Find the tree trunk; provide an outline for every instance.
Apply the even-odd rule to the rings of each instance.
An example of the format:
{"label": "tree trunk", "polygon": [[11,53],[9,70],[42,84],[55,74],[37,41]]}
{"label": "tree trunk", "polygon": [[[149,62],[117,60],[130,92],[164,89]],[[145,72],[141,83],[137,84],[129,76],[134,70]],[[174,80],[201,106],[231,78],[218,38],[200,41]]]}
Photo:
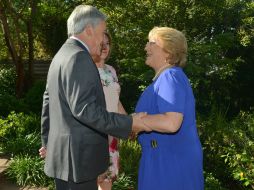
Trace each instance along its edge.
{"label": "tree trunk", "polygon": [[22,97],[24,88],[24,75],[25,77],[24,68],[24,64],[22,59],[20,57],[16,63],[17,81],[16,79],[16,95],[18,98]]}
{"label": "tree trunk", "polygon": [[[5,0],[6,1],[2,0],[0,2],[0,17],[2,28],[7,46],[10,53],[13,61],[16,67],[17,80],[16,81],[16,95],[18,98],[22,97],[24,89],[24,80],[25,76],[24,65],[23,57],[25,45],[24,46],[25,41],[30,41],[29,42],[29,59],[30,64],[29,68],[31,72],[31,66],[33,62],[33,45],[32,24],[32,20],[31,22],[28,26],[28,38],[29,39],[25,40],[22,38],[22,22],[24,23],[28,23],[19,13],[18,15],[16,11],[12,6],[11,1]],[[16,33],[14,33],[10,31],[11,26],[15,32]],[[8,19],[12,21],[12,25],[9,24]],[[30,20],[32,19],[31,17]],[[15,40],[16,37],[16,42]]]}
{"label": "tree trunk", "polygon": [[13,41],[11,35],[9,27],[7,20],[7,17],[4,11],[4,6],[2,3],[4,2],[1,2],[0,5],[0,19],[2,24],[2,28],[7,46],[11,55],[13,61],[16,67],[17,78],[16,83],[16,95],[17,97],[21,97],[23,91],[23,87],[22,83],[24,82],[24,70],[21,70],[25,68],[24,67],[22,60],[22,59],[18,54]]}
{"label": "tree trunk", "polygon": [[2,28],[3,32],[7,47],[8,47],[10,53],[14,63],[16,64],[17,60],[18,62],[18,57],[17,52],[14,45],[13,41],[11,39],[10,32],[8,24],[6,15],[4,11],[3,3],[4,2],[0,3],[0,19],[2,23]]}
{"label": "tree trunk", "polygon": [[37,2],[33,0],[30,1],[31,13],[30,18],[27,23],[28,39],[29,56],[28,65],[28,87],[30,88],[33,82],[34,72],[34,47],[33,40],[34,42],[33,29],[33,20],[35,17],[37,6]]}
{"label": "tree trunk", "polygon": [[32,21],[30,20],[27,25],[29,26],[27,26],[28,30],[27,28],[28,34],[27,33],[28,37],[28,54],[29,52],[28,59],[28,87],[30,87],[31,86],[33,82],[34,66],[34,48],[33,44],[32,23],[31,23]]}

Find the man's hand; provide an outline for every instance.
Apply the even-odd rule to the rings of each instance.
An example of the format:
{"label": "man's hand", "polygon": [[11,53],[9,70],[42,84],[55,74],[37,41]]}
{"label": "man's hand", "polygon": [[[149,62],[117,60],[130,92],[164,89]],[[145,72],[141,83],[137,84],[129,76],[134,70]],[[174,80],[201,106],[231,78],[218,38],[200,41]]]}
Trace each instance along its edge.
{"label": "man's hand", "polygon": [[139,112],[141,113],[133,114],[132,115],[133,121],[132,130],[134,133],[138,133],[142,131],[144,131],[148,132],[152,131],[149,127],[145,125],[142,119],[142,117],[146,116],[147,114],[143,112]]}
{"label": "man's hand", "polygon": [[39,150],[39,154],[41,158],[45,158],[46,156],[46,148],[45,147],[41,147]]}

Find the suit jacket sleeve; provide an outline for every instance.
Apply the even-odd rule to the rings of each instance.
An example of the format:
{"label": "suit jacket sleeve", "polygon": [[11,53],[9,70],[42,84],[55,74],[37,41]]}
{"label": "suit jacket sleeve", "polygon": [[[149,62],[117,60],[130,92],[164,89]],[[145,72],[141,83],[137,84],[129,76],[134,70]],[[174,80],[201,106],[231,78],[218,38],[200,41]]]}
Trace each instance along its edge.
{"label": "suit jacket sleeve", "polygon": [[50,121],[49,114],[49,96],[47,88],[47,84],[46,87],[46,89],[43,96],[43,104],[42,108],[41,123],[41,134],[42,146],[46,147],[47,145],[49,129],[49,123],[50,125],[49,119]]}
{"label": "suit jacket sleeve", "polygon": [[[127,138],[131,131],[132,119],[130,116],[123,115],[116,113],[111,113],[106,111],[106,108],[99,104],[97,98],[100,97],[104,99],[103,91],[101,85],[97,68],[92,61],[89,55],[82,52],[80,52],[72,56],[71,61],[63,68],[62,73],[63,89],[69,105],[71,111],[73,115],[77,120],[94,129],[100,132],[122,138]],[[101,88],[102,94],[98,94],[98,89],[96,88]]]}

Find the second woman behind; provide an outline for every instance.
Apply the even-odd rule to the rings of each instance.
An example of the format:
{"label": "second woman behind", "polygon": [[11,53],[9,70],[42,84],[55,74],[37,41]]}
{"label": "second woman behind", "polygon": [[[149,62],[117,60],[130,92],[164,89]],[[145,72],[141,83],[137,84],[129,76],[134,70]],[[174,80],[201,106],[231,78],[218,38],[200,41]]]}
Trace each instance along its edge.
{"label": "second woman behind", "polygon": [[[123,114],[127,114],[121,103],[119,99],[120,93],[120,86],[118,82],[118,77],[117,77],[115,69],[111,66],[105,63],[108,58],[110,54],[111,46],[111,39],[110,35],[106,32],[105,36],[101,54],[101,56],[94,60],[98,69],[100,76],[105,96],[107,111],[111,112],[115,112]],[[117,145],[118,145],[118,139],[114,137],[110,136],[108,136],[109,140],[109,144],[110,164],[111,164],[108,170],[103,174],[98,177],[98,186],[99,190],[111,190],[112,188],[112,183],[116,178],[118,174],[119,170],[119,153]]]}

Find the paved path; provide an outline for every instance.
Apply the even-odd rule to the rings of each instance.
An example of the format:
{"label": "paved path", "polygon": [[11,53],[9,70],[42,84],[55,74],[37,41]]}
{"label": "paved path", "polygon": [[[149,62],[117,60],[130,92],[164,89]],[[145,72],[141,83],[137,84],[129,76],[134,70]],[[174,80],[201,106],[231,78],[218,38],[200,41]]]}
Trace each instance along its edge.
{"label": "paved path", "polygon": [[49,190],[46,188],[30,187],[22,187],[18,186],[15,184],[11,182],[7,179],[6,178],[3,174],[4,170],[8,167],[9,161],[7,158],[0,157],[0,190]]}

